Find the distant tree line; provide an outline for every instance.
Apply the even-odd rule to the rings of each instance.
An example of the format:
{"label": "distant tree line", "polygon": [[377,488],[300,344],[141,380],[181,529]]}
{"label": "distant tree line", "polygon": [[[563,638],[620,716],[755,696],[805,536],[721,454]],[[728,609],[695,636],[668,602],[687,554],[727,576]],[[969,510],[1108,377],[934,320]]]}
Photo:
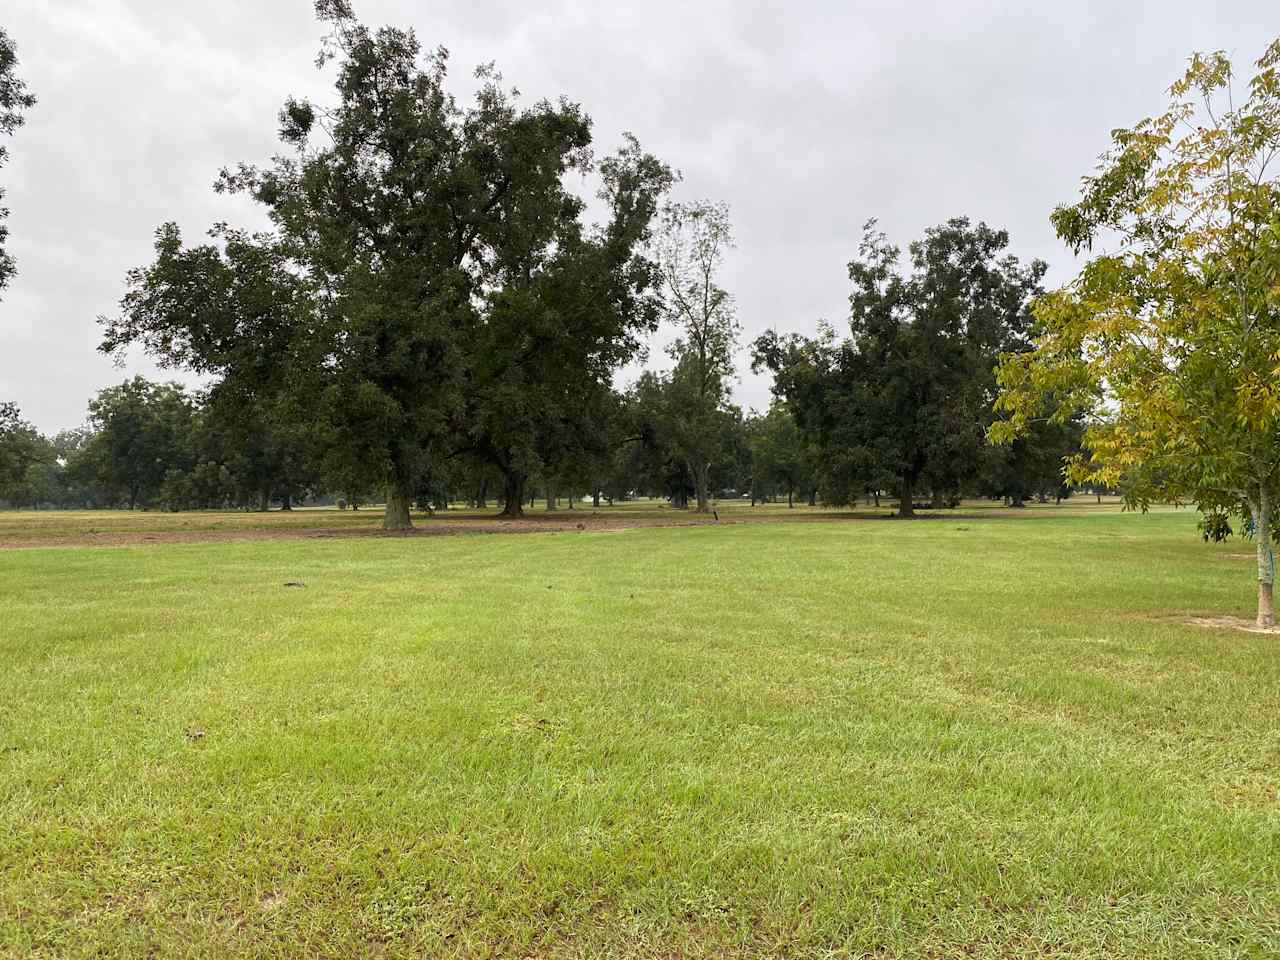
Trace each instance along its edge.
{"label": "distant tree line", "polygon": [[[303,503],[338,504],[348,509],[381,502],[386,491],[357,472],[335,471],[323,426],[302,415],[247,416],[243,406],[224,397],[220,385],[195,393],[176,383],[156,383],[137,377],[101,391],[89,402],[87,424],[46,437],[24,420],[15,404],[0,404],[0,505],[31,509],[111,508],[177,510],[290,508]],[[892,484],[874,485],[860,467],[843,470],[845,452],[812,441],[784,398],[776,400],[765,413],[747,412],[728,402],[715,406],[710,430],[701,441],[707,473],[696,477],[688,456],[684,386],[668,375],[645,372],[629,390],[607,392],[607,402],[593,412],[589,437],[563,445],[554,469],[542,464],[525,477],[518,510],[512,505],[503,468],[472,450],[433,463],[416,473],[409,494],[411,508],[430,512],[463,506],[523,513],[536,499],[547,510],[598,506],[652,497],[692,510],[702,488],[709,500],[731,498],[757,503],[879,504],[882,496],[896,495]],[[1061,449],[1046,444],[1038,460],[1016,446],[986,450],[962,487],[947,487],[950,493],[1005,499],[1012,503],[1065,496],[1060,473]]]}

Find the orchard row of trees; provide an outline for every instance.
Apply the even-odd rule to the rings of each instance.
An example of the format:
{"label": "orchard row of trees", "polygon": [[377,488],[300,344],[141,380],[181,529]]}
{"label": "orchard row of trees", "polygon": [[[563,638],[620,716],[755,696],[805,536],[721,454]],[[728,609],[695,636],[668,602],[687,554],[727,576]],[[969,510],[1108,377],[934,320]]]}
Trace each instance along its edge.
{"label": "orchard row of trees", "polygon": [[[331,29],[321,60],[337,59],[336,101],[327,107],[290,99],[279,116],[286,153],[264,168],[243,165],[223,172],[217,189],[246,194],[263,205],[274,229],[254,234],[218,224],[203,245],[187,246],[173,223],[157,230],[155,261],[131,273],[119,314],[104,319],[104,352],[140,346],[160,363],[210,377],[213,417],[273,439],[241,442],[290,452],[289,477],[323,477],[331,489],[383,491],[388,529],[410,527],[410,506],[426,490],[458,491],[466,478],[492,479],[506,515],[520,515],[533,483],[547,490],[657,491],[703,512],[722,491],[785,492],[839,504],[891,490],[909,516],[918,495],[937,505],[977,490],[1021,498],[1060,485],[1059,464],[1076,439],[1072,428],[1039,431],[1005,452],[987,447],[999,352],[1030,348],[1028,306],[1045,268],[1007,256],[1007,234],[960,219],[940,226],[911,248],[912,272],[899,275],[896,250],[871,229],[850,272],[854,287],[852,340],[765,337],[753,345],[755,363],[775,371],[778,403],[765,417],[746,417],[729,402],[739,333],[732,297],[720,282],[733,234],[725,204],[672,202],[673,171],[629,136],[615,153],[596,159],[590,122],[579,106],[565,99],[524,106],[491,66],[478,71],[479,91],[465,107],[446,91],[446,51],[424,52],[410,31],[365,28],[344,0],[319,0],[316,11]],[[613,389],[616,370],[643,355],[647,338],[664,321],[676,328],[669,373],[647,373],[624,395]],[[572,187],[584,178],[595,181],[603,223],[587,223],[588,204]]]}
{"label": "orchard row of trees", "polygon": [[[19,508],[288,509],[307,500],[356,507],[381,500],[384,491],[359,474],[329,473],[325,427],[312,421],[256,417],[221,392],[220,386],[194,393],[175,383],[154,383],[138,377],[101,391],[90,403],[86,426],[47,437],[23,420],[15,404],[0,404],[0,503]],[[508,511],[521,512],[536,496],[548,510],[573,509],[583,501],[592,506],[644,497],[664,499],[681,508],[695,505],[700,487],[718,496],[787,503],[853,503],[860,494],[877,503],[881,490],[851,487],[852,474],[833,468],[821,449],[808,442],[785,401],[778,400],[762,415],[725,403],[716,409],[704,450],[710,469],[702,479],[689,472],[683,444],[685,421],[677,377],[646,372],[628,391],[613,393],[593,424],[593,442],[577,444],[556,471],[532,473],[524,487],[525,500]],[[491,461],[470,454],[438,462],[417,475],[410,499],[421,510],[442,510],[459,504],[481,508],[505,503],[504,474]],[[968,494],[1020,499],[1033,494],[1043,499],[1062,495],[1060,464],[1048,457],[1039,473],[1016,473],[1021,465],[1010,452],[989,447]]]}

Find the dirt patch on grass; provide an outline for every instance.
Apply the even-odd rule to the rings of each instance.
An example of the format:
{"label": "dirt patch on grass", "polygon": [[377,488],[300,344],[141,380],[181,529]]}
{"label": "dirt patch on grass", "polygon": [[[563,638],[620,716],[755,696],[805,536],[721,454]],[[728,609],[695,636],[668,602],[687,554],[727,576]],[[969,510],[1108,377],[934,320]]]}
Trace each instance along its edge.
{"label": "dirt patch on grass", "polygon": [[264,912],[271,912],[283,906],[287,901],[287,897],[283,892],[277,891],[267,891],[259,897],[258,904],[259,908]]}
{"label": "dirt patch on grass", "polygon": [[1280,633],[1280,626],[1267,628],[1258,626],[1255,621],[1237,617],[1222,616],[1224,617],[1193,617],[1185,621],[1188,625],[1217,629],[1232,629],[1246,632],[1275,635]]}
{"label": "dirt patch on grass", "polygon": [[1159,614],[1138,612],[1118,614],[1122,619],[1152,623],[1193,626],[1209,629],[1229,629],[1252,633],[1280,635],[1280,625],[1269,628],[1259,628],[1254,620],[1239,617],[1206,615],[1196,616],[1189,616],[1185,614]]}

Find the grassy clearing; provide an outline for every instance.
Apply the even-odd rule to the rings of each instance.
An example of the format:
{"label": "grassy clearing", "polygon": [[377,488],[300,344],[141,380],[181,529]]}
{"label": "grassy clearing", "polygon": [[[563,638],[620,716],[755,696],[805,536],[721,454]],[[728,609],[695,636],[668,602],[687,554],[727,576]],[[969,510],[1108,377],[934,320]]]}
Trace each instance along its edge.
{"label": "grassy clearing", "polygon": [[1262,957],[1280,955],[1280,639],[1184,626],[1187,615],[1251,612],[1249,547],[1200,545],[1191,514],[1103,515],[1080,508],[1030,522],[985,519],[732,525],[477,538],[321,540],[95,548],[51,547],[2,552],[4,698],[0,734],[0,948],[9,956],[492,956]]}
{"label": "grassy clearing", "polygon": [[[230,511],[167,512],[160,510],[0,511],[0,547],[15,542],[27,545],[41,541],[151,534],[225,534],[322,530],[337,533],[367,533],[381,528],[382,507],[374,505],[355,511],[340,511],[333,507],[262,512]],[[575,520],[634,524],[689,523],[703,519],[688,511],[676,509],[661,500],[641,500],[592,508],[589,503],[547,512],[543,500],[526,509],[528,521]],[[799,502],[789,509],[785,502],[751,506],[747,500],[718,501],[717,513],[724,521],[799,520],[889,517],[894,513],[890,501],[883,501],[881,508],[863,504],[851,509],[808,506]],[[944,518],[957,514],[1018,518],[1098,513],[1099,507],[1092,497],[1082,496],[1059,504],[1033,505],[1015,511],[989,501],[966,501],[959,511],[940,511],[936,515]],[[497,520],[497,509],[478,510],[458,504],[431,517],[418,513],[413,518],[420,532]],[[1119,500],[1109,497],[1101,507],[1119,510]]]}
{"label": "grassy clearing", "polygon": [[[268,511],[199,511],[169,512],[157,510],[0,511],[0,547],[13,540],[28,544],[42,540],[54,541],[74,537],[112,536],[136,534],[193,533],[234,534],[248,532],[284,532],[320,529],[336,533],[365,533],[382,528],[383,509],[375,505],[352,511],[340,511],[334,507]],[[546,511],[543,501],[525,509],[531,522],[553,519],[577,519],[653,523],[697,520],[694,515],[659,501],[641,500],[593,509],[589,503],[570,510]],[[757,506],[735,502],[721,505],[721,516],[743,518],[813,518],[853,512],[804,506],[788,509],[784,503]],[[498,509],[477,510],[457,505],[432,517],[416,512],[413,520],[421,531],[498,519]],[[886,508],[863,508],[858,515],[890,514]]]}

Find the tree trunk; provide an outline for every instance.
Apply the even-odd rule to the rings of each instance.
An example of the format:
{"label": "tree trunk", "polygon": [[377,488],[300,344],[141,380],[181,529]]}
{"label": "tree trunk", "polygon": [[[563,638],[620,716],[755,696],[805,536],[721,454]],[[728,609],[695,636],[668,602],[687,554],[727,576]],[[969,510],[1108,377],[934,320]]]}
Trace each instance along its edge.
{"label": "tree trunk", "polygon": [[600,494],[600,490],[598,488],[593,490],[593,508],[599,508],[601,504],[600,503],[601,498]]}
{"label": "tree trunk", "polygon": [[285,493],[282,498],[282,510],[287,511],[292,511],[292,498],[289,493]]}
{"label": "tree trunk", "polygon": [[410,515],[411,494],[408,483],[394,480],[387,485],[385,510],[383,528],[387,530],[409,530],[413,527]]}
{"label": "tree trunk", "polygon": [[808,500],[808,505],[811,507],[816,507],[817,503],[817,488],[812,488]]}
{"label": "tree trunk", "polygon": [[901,491],[899,511],[899,516],[903,518],[910,518],[914,516],[914,505],[913,478],[909,475],[904,475],[901,486]]}
{"label": "tree trunk", "polygon": [[546,499],[545,508],[548,511],[553,511],[558,509],[558,499],[556,495],[554,487],[549,481],[546,488],[545,501]]}
{"label": "tree trunk", "polygon": [[522,474],[515,472],[504,472],[504,508],[500,516],[515,518],[520,518],[524,516],[523,505],[526,477]]}
{"label": "tree trunk", "polygon": [[476,509],[487,509],[488,477],[483,477],[477,492],[476,501]]}
{"label": "tree trunk", "polygon": [[1275,560],[1271,542],[1270,527],[1270,511],[1269,494],[1265,487],[1260,487],[1258,500],[1254,508],[1254,519],[1258,574],[1258,601],[1256,622],[1259,627],[1271,629],[1275,624],[1273,592],[1275,576]]}
{"label": "tree trunk", "polygon": [[269,487],[261,490],[259,494],[259,511],[266,512],[270,510],[271,500],[271,491]]}
{"label": "tree trunk", "polygon": [[710,464],[709,463],[693,471],[696,491],[696,513],[711,513],[709,485]]}
{"label": "tree trunk", "polygon": [[790,509],[794,507],[793,491],[790,488],[788,491],[788,508]]}

